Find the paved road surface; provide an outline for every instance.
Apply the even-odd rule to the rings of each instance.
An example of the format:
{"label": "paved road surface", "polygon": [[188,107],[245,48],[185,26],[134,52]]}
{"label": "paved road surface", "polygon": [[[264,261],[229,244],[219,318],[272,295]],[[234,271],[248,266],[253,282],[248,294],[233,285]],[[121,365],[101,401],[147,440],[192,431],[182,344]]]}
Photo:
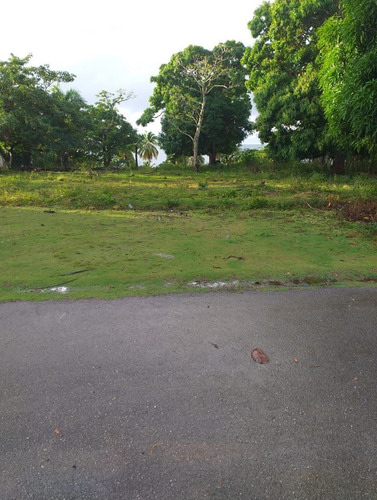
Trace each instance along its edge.
{"label": "paved road surface", "polygon": [[[70,301],[0,304],[0,368],[1,372],[0,455],[0,499],[5,500],[234,500],[344,500],[377,500],[377,288],[343,289],[338,288],[264,293],[222,293],[196,294],[104,301]],[[254,347],[262,348],[271,360],[266,366],[255,363],[249,354]]]}

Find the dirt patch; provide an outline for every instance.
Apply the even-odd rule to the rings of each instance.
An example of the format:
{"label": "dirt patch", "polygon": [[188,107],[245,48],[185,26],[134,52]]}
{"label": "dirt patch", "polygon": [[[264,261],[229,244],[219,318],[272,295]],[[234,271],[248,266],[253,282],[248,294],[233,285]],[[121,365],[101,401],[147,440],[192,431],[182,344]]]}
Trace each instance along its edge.
{"label": "dirt patch", "polygon": [[335,209],[340,216],[345,219],[349,221],[360,222],[368,223],[377,222],[377,201],[348,201],[346,202],[336,202],[331,208]]}

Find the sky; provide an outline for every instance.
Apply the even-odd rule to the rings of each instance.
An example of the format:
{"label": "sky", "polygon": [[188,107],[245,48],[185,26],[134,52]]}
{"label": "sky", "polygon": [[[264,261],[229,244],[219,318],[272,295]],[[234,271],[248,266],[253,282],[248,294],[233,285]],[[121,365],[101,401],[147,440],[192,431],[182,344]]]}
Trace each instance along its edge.
{"label": "sky", "polygon": [[[20,57],[32,54],[31,65],[49,64],[51,69],[68,71],[77,77],[69,86],[78,90],[89,104],[94,104],[98,93],[103,90],[114,92],[121,88],[134,93],[136,97],[123,104],[121,110],[128,121],[134,125],[148,104],[148,100],[154,89],[149,78],[158,74],[160,65],[168,62],[172,55],[191,45],[199,45],[211,50],[218,44],[230,40],[239,41],[250,47],[253,42],[247,23],[252,19],[254,10],[261,4],[263,0],[234,0],[227,2],[208,0],[192,0],[185,2],[170,0],[133,0],[129,1],[121,0],[65,0],[59,3],[48,0],[18,0],[13,2],[7,1],[2,7],[2,24],[0,32],[0,60],[7,60],[11,54]],[[158,134],[159,127],[157,122],[145,129],[139,129],[141,133],[150,130]]]}

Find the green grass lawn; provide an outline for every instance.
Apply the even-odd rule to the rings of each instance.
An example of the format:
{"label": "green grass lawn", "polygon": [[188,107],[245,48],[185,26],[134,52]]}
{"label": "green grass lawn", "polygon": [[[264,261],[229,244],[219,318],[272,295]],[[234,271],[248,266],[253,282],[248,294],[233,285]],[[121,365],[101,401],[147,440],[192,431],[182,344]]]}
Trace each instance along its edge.
{"label": "green grass lawn", "polygon": [[87,173],[67,174],[1,174],[0,179],[0,300],[43,300],[55,298],[108,298],[189,291],[263,289],[271,287],[375,283],[377,279],[377,244],[375,223],[351,222],[343,220],[331,210],[325,210],[330,194],[342,200],[374,200],[377,183],[364,180],[338,180],[286,178],[276,175],[224,172],[199,174],[184,173],[180,175],[146,174],[104,174],[90,178]]}

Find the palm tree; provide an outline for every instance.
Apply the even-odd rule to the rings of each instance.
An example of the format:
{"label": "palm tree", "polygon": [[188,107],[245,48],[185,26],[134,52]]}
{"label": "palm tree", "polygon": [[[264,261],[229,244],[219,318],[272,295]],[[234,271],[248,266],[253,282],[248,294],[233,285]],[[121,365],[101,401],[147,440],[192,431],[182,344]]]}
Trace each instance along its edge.
{"label": "palm tree", "polygon": [[139,156],[144,160],[150,163],[153,159],[157,159],[158,155],[158,148],[157,150],[158,139],[156,135],[151,132],[147,132],[147,133],[143,135],[141,141],[139,145]]}

